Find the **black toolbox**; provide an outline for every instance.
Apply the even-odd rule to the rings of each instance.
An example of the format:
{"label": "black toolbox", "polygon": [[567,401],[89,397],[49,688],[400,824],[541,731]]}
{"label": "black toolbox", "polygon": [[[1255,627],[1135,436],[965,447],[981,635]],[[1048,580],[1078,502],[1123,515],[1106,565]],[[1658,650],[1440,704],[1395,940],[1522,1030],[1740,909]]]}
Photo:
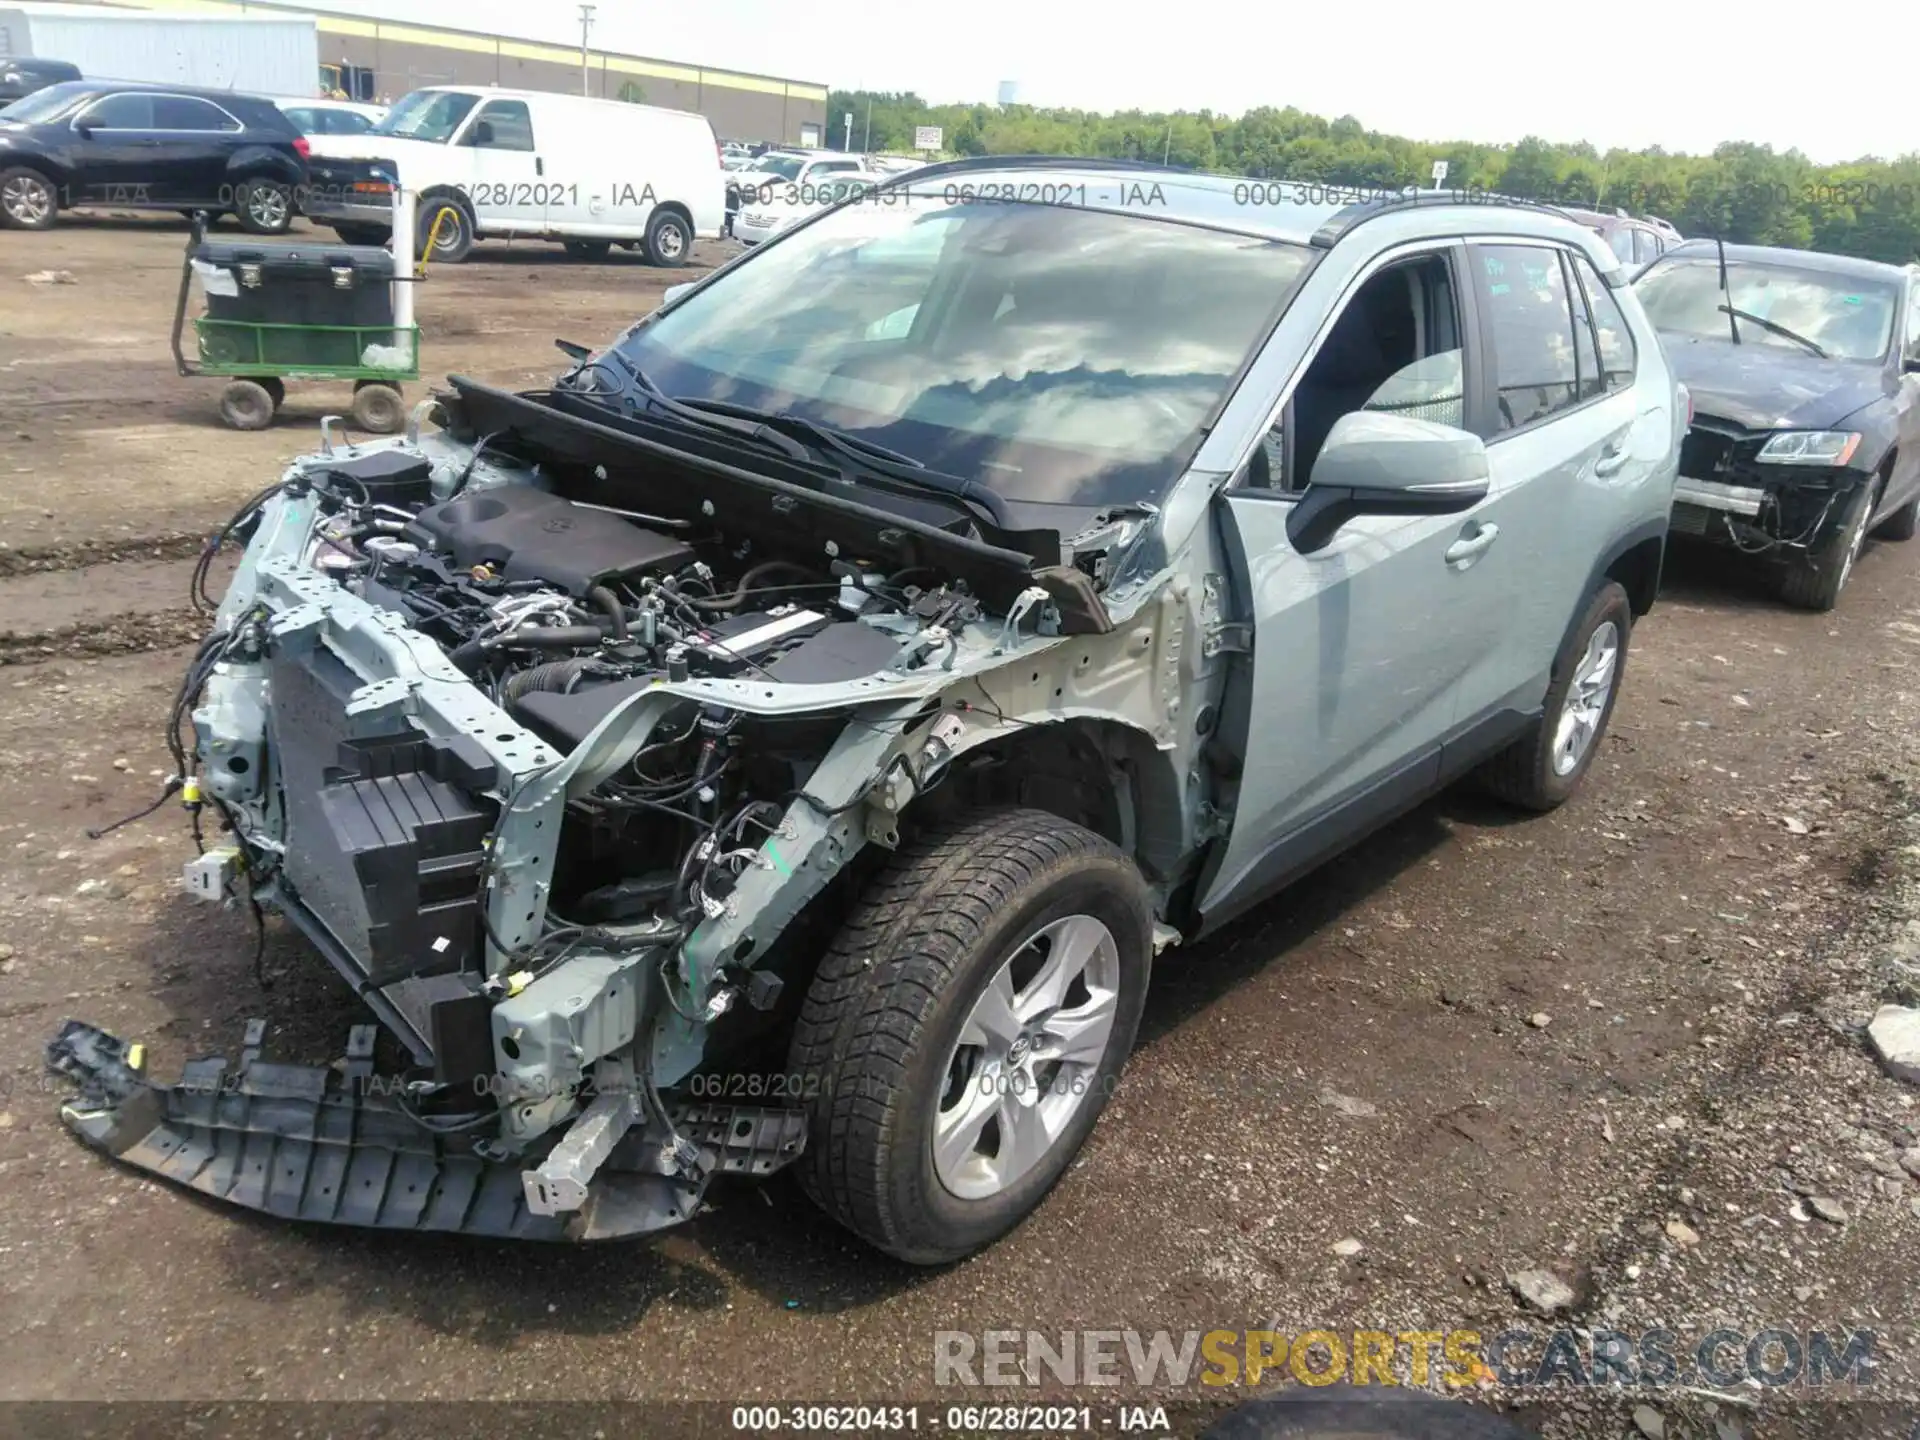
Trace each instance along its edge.
{"label": "black toolbox", "polygon": [[209,320],[255,324],[334,326],[368,328],[390,326],[393,321],[392,291],[395,264],[391,253],[382,247],[291,241],[205,239],[192,251],[196,267],[212,266],[229,273],[232,286],[201,273]]}

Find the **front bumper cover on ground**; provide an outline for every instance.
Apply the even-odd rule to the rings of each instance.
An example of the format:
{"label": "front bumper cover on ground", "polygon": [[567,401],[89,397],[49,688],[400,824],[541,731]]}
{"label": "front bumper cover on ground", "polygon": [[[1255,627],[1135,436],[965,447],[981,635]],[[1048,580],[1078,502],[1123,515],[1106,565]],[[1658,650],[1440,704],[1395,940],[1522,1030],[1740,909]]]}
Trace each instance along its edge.
{"label": "front bumper cover on ground", "polygon": [[670,1137],[660,1123],[635,1124],[598,1171],[582,1208],[562,1215],[537,1214],[528,1207],[523,1168],[539,1158],[492,1158],[469,1137],[431,1132],[402,1106],[397,1082],[373,1074],[374,1027],[353,1026],[344,1061],[324,1068],[261,1061],[265,1021],[249,1021],[239,1065],[217,1057],[190,1062],[174,1085],[156,1084],[146,1075],[143,1050],[89,1024],[69,1020],[47,1048],[48,1065],[78,1085],[81,1094],[61,1108],[64,1121],[86,1142],[114,1159],[224,1201],[284,1218],[373,1228],[534,1240],[587,1241],[640,1235],[680,1224],[692,1216],[716,1173],[765,1175],[797,1158],[805,1143],[805,1120],[798,1112],[772,1108],[668,1103],[668,1118],[699,1157],[685,1170],[673,1164]]}

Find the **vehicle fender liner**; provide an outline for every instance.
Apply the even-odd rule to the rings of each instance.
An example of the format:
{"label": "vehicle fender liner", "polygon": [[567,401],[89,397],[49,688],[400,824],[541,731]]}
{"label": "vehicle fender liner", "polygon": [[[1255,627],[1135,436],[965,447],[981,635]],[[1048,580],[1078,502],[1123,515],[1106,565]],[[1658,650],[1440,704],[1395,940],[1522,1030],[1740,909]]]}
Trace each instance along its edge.
{"label": "vehicle fender liner", "polygon": [[343,1067],[263,1063],[259,1057],[266,1021],[249,1021],[238,1066],[218,1057],[191,1061],[174,1085],[155,1084],[146,1074],[144,1050],[89,1024],[69,1019],[46,1049],[49,1068],[76,1083],[81,1093],[62,1107],[62,1119],[85,1143],[119,1161],[223,1201],[284,1218],[381,1229],[548,1241],[591,1241],[643,1234],[679,1224],[693,1216],[713,1174],[768,1174],[797,1158],[805,1146],[805,1119],[797,1110],[668,1103],[667,1118],[698,1153],[689,1175],[661,1174],[659,1154],[667,1128],[657,1117],[634,1127],[599,1169],[581,1209],[545,1216],[528,1209],[521,1160],[493,1158],[474,1137],[485,1132],[435,1133],[403,1108],[399,1081],[373,1075],[374,1026],[353,1027]]}

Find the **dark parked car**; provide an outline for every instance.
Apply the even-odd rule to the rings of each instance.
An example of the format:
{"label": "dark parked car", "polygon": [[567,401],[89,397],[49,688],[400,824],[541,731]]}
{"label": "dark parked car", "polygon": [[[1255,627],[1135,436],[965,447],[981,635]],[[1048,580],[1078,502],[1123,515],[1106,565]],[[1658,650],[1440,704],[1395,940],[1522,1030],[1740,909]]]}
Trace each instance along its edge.
{"label": "dark parked car", "polygon": [[82,79],[80,68],[68,62],[38,57],[17,57],[0,60],[0,105],[8,104],[54,84]]}
{"label": "dark parked car", "polygon": [[48,86],[0,111],[0,225],[35,230],[52,225],[59,210],[81,206],[232,213],[251,233],[285,232],[295,211],[295,197],[306,183],[308,142],[270,100],[227,92],[172,86],[81,80]]}
{"label": "dark parked car", "polygon": [[1692,240],[1669,252],[1642,272],[1634,286],[1693,402],[1694,417],[1683,447],[1672,530],[1740,549],[1774,566],[1781,595],[1790,603],[1813,610],[1832,609],[1870,532],[1889,540],[1909,540],[1920,522],[1920,266],[1904,267],[1819,253]]}

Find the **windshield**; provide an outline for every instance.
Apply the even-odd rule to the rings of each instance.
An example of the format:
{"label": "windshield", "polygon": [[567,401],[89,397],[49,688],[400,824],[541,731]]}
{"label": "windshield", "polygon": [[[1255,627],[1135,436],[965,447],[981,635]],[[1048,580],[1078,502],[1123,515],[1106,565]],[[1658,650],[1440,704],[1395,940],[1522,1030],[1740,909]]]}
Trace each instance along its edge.
{"label": "windshield", "polygon": [[893,190],[825,214],[721,275],[677,306],[633,328],[615,347],[668,396],[723,400],[800,415],[914,457],[932,469],[977,480],[1015,503],[1098,506],[1157,500],[1185,467],[1211,411],[1310,265],[1308,248],[1150,218],[1069,206],[961,200],[950,192]]}
{"label": "windshield", "polygon": [[394,104],[382,121],[367,133],[438,143],[446,142],[478,102],[478,96],[452,91],[422,90],[409,93]]}
{"label": "windshield", "polygon": [[0,120],[19,123],[40,123],[58,115],[88,91],[84,86],[61,84],[36,91],[0,109]]}
{"label": "windshield", "polygon": [[788,181],[797,179],[806,163],[806,157],[790,155],[767,154],[759,157],[752,167],[756,172],[769,174]]}
{"label": "windshield", "polygon": [[[1816,344],[1834,358],[1875,361],[1885,356],[1898,303],[1894,287],[1867,279],[1728,258],[1728,293],[1721,293],[1717,257],[1709,256],[1665,260],[1649,268],[1633,286],[1655,327],[1664,332],[1731,340],[1730,317],[1718,307],[1725,305],[1782,327]],[[1790,337],[1735,318],[1741,342],[1810,353]]]}

